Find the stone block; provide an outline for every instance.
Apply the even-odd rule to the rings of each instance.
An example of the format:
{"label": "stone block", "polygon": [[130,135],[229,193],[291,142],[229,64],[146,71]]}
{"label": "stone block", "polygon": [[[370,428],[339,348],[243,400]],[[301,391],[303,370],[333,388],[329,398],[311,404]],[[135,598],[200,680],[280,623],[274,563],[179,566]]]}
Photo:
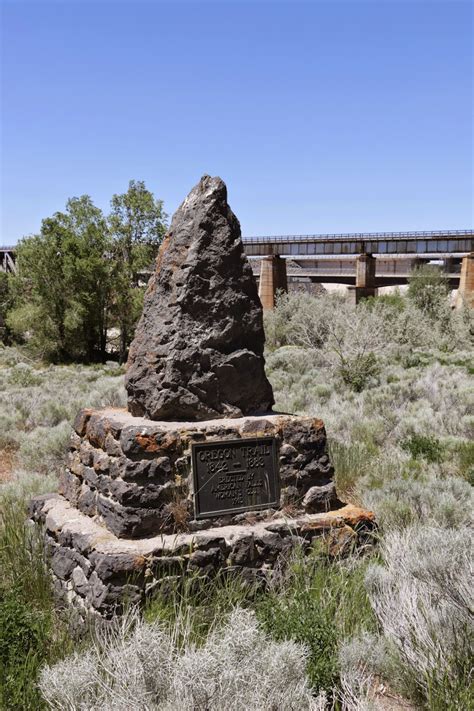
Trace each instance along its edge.
{"label": "stone block", "polygon": [[101,516],[106,527],[113,533],[119,537],[126,537],[135,538],[141,536],[146,536],[158,533],[167,529],[168,517],[159,510],[151,509],[126,507],[111,499],[98,494],[97,499],[97,511]]}
{"label": "stone block", "polygon": [[328,511],[336,505],[341,503],[337,500],[336,489],[334,482],[331,482],[322,486],[312,486],[305,495],[303,501],[303,508],[309,513],[314,513],[324,511]]}
{"label": "stone block", "polygon": [[59,479],[59,485],[58,489],[60,493],[72,503],[77,505],[79,495],[81,487],[81,479],[69,470],[66,468],[61,473]]}

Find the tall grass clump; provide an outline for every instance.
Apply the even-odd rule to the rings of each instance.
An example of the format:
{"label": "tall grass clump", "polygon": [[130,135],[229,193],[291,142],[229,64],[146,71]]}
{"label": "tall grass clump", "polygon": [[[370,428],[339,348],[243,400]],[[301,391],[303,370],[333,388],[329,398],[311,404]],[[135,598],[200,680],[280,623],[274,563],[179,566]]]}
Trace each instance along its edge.
{"label": "tall grass clump", "polygon": [[323,555],[316,553],[304,557],[301,552],[296,554],[278,586],[261,598],[257,605],[257,615],[273,638],[280,640],[294,640],[305,645],[308,651],[307,672],[313,690],[330,693],[339,683],[340,670],[338,659],[338,647],[344,639],[363,630],[368,631],[374,629],[375,621],[364,584],[367,562],[362,559],[330,560]]}
{"label": "tall grass clump", "polygon": [[56,659],[70,649],[71,644],[67,626],[55,609],[42,532],[26,523],[28,498],[35,493],[40,493],[54,486],[54,478],[17,473],[11,482],[0,486],[0,569],[2,573],[0,581],[0,708],[34,710],[43,706],[36,684],[36,679],[43,662]]}

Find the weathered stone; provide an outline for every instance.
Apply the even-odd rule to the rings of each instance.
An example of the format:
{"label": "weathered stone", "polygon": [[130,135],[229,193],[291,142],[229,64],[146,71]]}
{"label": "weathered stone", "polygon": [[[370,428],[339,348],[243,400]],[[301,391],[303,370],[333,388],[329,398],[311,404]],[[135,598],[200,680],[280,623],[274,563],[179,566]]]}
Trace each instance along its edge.
{"label": "weathered stone", "polygon": [[133,425],[125,428],[121,434],[120,443],[123,452],[130,458],[138,457],[142,459],[162,457],[177,451],[179,446],[179,433],[156,430],[151,430],[143,432],[143,428]]}
{"label": "weathered stone", "polygon": [[217,548],[221,550],[223,554],[227,555],[230,550],[230,545],[226,540],[224,536],[212,536],[210,537],[202,538],[196,537],[193,542],[193,547],[194,551],[201,550],[207,551],[208,550]]}
{"label": "weathered stone", "polygon": [[301,417],[297,418],[289,419],[283,424],[282,431],[284,442],[294,447],[299,451],[312,451],[321,448],[321,452],[326,445],[326,437],[324,425],[322,421],[314,418],[306,417]]}
{"label": "weathered stone", "polygon": [[151,278],[145,298],[144,310],[130,349],[126,379],[129,411],[134,415],[144,415],[155,420],[180,419],[201,420],[269,411],[274,401],[271,387],[264,373],[262,311],[252,270],[244,254],[238,221],[227,204],[227,191],[222,179],[204,176],[175,213],[170,230],[160,249],[155,273]]}
{"label": "weathered stone", "polygon": [[123,580],[133,578],[137,578],[143,575],[145,569],[146,561],[144,557],[139,555],[121,554],[109,554],[93,552],[89,558],[99,578],[104,582]]}
{"label": "weathered stone", "polygon": [[118,460],[120,475],[125,481],[134,481],[137,483],[148,485],[150,483],[163,484],[171,478],[172,472],[170,457],[162,456],[151,460],[132,461],[125,458]]}
{"label": "weathered stone", "polygon": [[105,440],[110,428],[109,420],[98,413],[92,413],[87,424],[86,432],[89,442],[95,447],[102,448],[105,444]]}
{"label": "weathered stone", "polygon": [[122,611],[125,606],[136,605],[141,602],[143,595],[143,591],[138,585],[128,584],[122,585],[109,585],[107,591],[104,602],[110,616]]}
{"label": "weathered stone", "polygon": [[97,515],[97,492],[95,489],[91,489],[87,484],[83,483],[80,490],[77,501],[77,506],[79,510],[87,515],[92,516]]}
{"label": "weathered stone", "polygon": [[108,472],[110,467],[110,458],[103,450],[99,450],[95,449],[93,452],[93,461],[92,466],[96,472],[101,473]]}
{"label": "weathered stone", "polygon": [[46,504],[50,503],[52,505],[56,501],[60,501],[64,498],[58,493],[50,493],[36,496],[30,500],[29,507],[29,514],[34,521],[42,521],[44,518],[48,508]]}
{"label": "weathered stone", "polygon": [[107,475],[103,475],[98,478],[97,488],[100,493],[109,496],[124,506],[139,508],[161,508],[172,500],[176,492],[176,486],[173,481],[169,481],[164,484],[159,484],[153,481],[147,482],[145,486],[138,485],[136,482],[125,481],[120,478],[113,479]]}
{"label": "weathered stone", "polygon": [[281,491],[280,502],[281,507],[292,505],[296,505],[300,503],[301,499],[301,494],[296,486],[287,486]]}
{"label": "weathered stone", "polygon": [[246,421],[240,430],[240,434],[244,436],[267,436],[275,434],[275,424],[271,422],[264,418],[260,418],[257,420],[250,420]]}
{"label": "weathered stone", "polygon": [[85,437],[87,425],[93,411],[85,408],[80,410],[77,414],[74,421],[73,426],[75,432],[81,437]]}
{"label": "weathered stone", "polygon": [[82,441],[81,437],[74,431],[71,433],[69,445],[71,451],[72,450],[76,450],[79,448]]}
{"label": "weathered stone", "polygon": [[148,569],[154,577],[159,577],[176,576],[181,575],[184,569],[185,562],[186,558],[175,555],[177,556],[162,556],[153,558],[153,560]]}
{"label": "weathered stone", "polygon": [[80,566],[78,566],[73,569],[72,574],[72,580],[74,588],[81,596],[85,596],[88,594],[90,586],[89,582],[84,572]]}
{"label": "weathered stone", "polygon": [[86,466],[82,466],[82,475],[85,482],[90,486],[96,488],[98,487],[99,477],[96,471],[92,467]]}
{"label": "weathered stone", "polygon": [[58,596],[68,604],[75,605],[84,612],[97,611],[101,616],[110,617],[123,609],[124,603],[140,603],[146,594],[175,590],[182,580],[185,571],[196,573],[196,584],[203,577],[217,574],[225,576],[237,575],[249,584],[264,585],[287,564],[289,548],[300,546],[305,550],[315,545],[331,556],[344,554],[357,544],[370,538],[370,529],[374,527],[373,514],[349,505],[326,513],[304,514],[294,517],[285,517],[280,513],[273,519],[216,527],[198,532],[173,535],[165,533],[148,538],[121,540],[94,521],[81,514],[62,497],[36,497],[31,507],[36,519],[45,525],[47,541],[53,557],[52,571]]}
{"label": "weathered stone", "polygon": [[79,449],[79,454],[81,462],[86,466],[91,466],[93,461],[93,457],[94,449],[89,442],[85,439],[83,439]]}
{"label": "weathered stone", "polygon": [[100,579],[95,570],[93,571],[89,579],[86,591],[87,599],[94,608],[99,609],[103,607],[108,594],[108,588]]}
{"label": "weathered stone", "polygon": [[297,449],[293,446],[285,443],[284,442],[280,448],[280,462],[285,463],[294,460],[298,453]]}
{"label": "weathered stone", "polygon": [[104,448],[107,453],[108,454],[114,457],[119,457],[123,454],[119,442],[111,435],[113,434],[108,433],[105,438],[104,444]]}
{"label": "weathered stone", "polygon": [[339,527],[333,527],[325,536],[326,552],[331,556],[341,556],[351,551],[357,543],[358,537],[357,532],[348,525],[344,525]]}
{"label": "weathered stone", "polygon": [[313,513],[330,510],[333,506],[339,503],[336,494],[336,488],[334,482],[331,482],[323,486],[314,486],[309,489],[305,495],[303,501],[303,508],[309,513]]}
{"label": "weathered stone", "polygon": [[255,546],[255,539],[253,534],[240,537],[233,545],[230,555],[228,559],[229,565],[247,566],[251,567],[256,564],[258,557],[258,553]]}
{"label": "weathered stone", "polygon": [[68,469],[64,469],[61,473],[59,479],[59,488],[58,486],[59,493],[66,497],[72,503],[77,504],[78,499],[81,487],[81,480]]}
{"label": "weathered stone", "polygon": [[80,454],[77,450],[72,452],[70,452],[67,458],[67,462],[68,466],[72,473],[78,476],[83,477],[83,463],[81,460]]}
{"label": "weathered stone", "polygon": [[51,557],[50,562],[51,567],[55,575],[63,580],[69,578],[73,570],[77,564],[75,560],[73,551],[71,549],[58,546]]}
{"label": "weathered stone", "polygon": [[216,547],[217,548],[211,548],[207,550],[197,550],[189,556],[188,570],[195,570],[199,569],[203,574],[207,575],[216,569],[223,560],[224,557],[220,548]]}
{"label": "weathered stone", "polygon": [[98,512],[103,518],[105,524],[109,530],[119,537],[127,537],[134,538],[158,533],[166,528],[167,517],[162,513],[154,509],[136,508],[126,507],[111,499],[103,497],[99,494],[97,498],[97,508]]}

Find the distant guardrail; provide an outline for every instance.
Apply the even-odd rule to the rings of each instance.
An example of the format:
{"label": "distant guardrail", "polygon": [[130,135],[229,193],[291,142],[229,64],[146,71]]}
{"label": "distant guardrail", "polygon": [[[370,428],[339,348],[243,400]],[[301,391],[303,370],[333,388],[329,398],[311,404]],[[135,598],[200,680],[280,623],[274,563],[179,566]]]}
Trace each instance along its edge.
{"label": "distant guardrail", "polygon": [[289,242],[312,241],[340,240],[347,241],[364,241],[398,239],[443,238],[441,237],[474,236],[474,230],[470,229],[463,230],[442,230],[420,231],[384,232],[339,233],[304,234],[263,236],[244,236],[242,241],[247,242],[267,243],[265,242]]}

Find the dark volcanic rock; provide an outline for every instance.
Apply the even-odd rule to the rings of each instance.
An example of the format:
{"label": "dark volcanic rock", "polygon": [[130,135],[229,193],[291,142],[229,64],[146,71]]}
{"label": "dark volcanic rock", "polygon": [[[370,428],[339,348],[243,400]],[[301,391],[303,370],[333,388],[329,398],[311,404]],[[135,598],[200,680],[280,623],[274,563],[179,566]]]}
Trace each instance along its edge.
{"label": "dark volcanic rock", "polygon": [[160,249],[155,272],[147,289],[143,313],[130,349],[126,379],[129,411],[134,415],[167,420],[204,420],[224,416],[237,416],[269,411],[274,403],[272,389],[265,375],[263,354],[264,342],[262,311],[252,270],[244,254],[239,223],[227,203],[226,186],[221,179],[204,176],[191,192],[174,215],[170,230]]}

